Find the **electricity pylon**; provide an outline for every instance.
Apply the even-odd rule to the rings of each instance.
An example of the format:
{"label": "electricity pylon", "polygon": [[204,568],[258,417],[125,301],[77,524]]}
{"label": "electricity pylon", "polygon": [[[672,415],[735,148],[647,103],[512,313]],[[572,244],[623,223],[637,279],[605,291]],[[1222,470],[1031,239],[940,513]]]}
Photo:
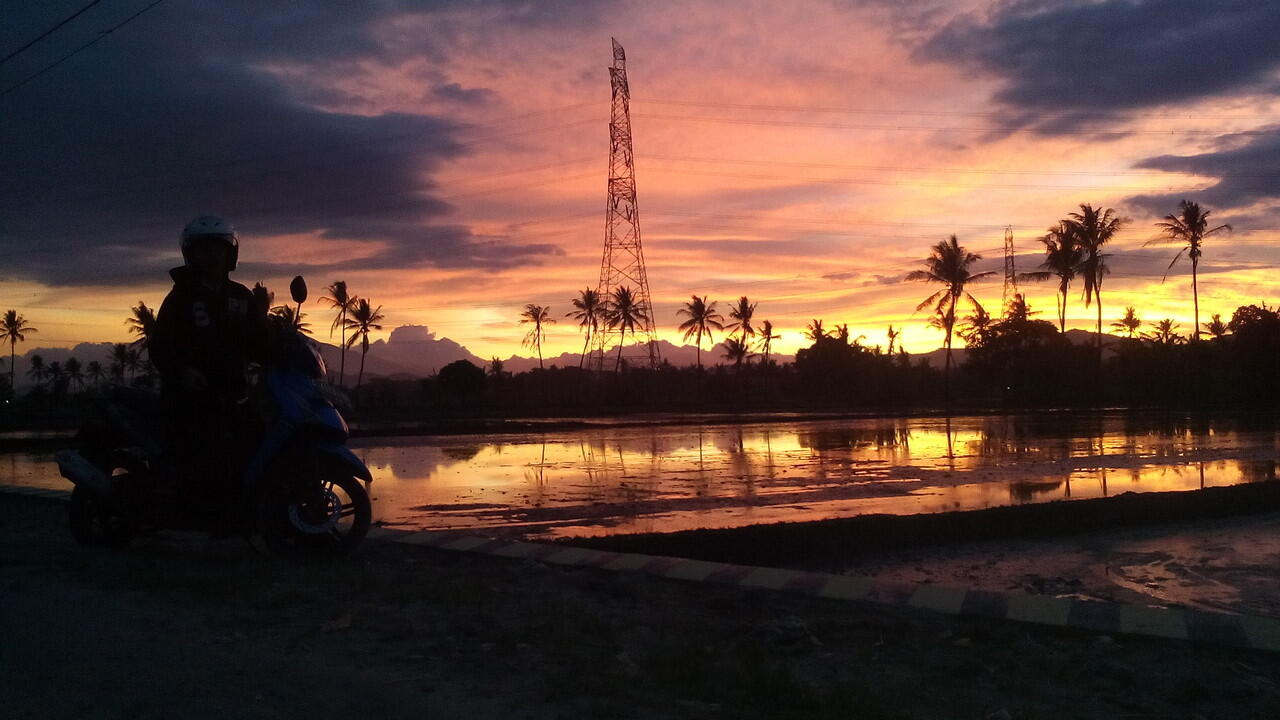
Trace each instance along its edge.
{"label": "electricity pylon", "polygon": [[1006,312],[1018,293],[1016,272],[1014,256],[1013,235],[1011,226],[1006,226],[1004,234],[1004,271],[1005,275],[1002,308]]}
{"label": "electricity pylon", "polygon": [[[644,343],[644,353],[629,355],[622,349],[622,358],[632,364],[657,367],[661,360],[657,343],[654,314],[643,256],[637,203],[625,52],[616,39],[612,39],[613,63],[609,69],[611,81],[612,103],[609,131],[610,146],[608,188],[603,255],[597,289],[602,300],[612,303],[614,292],[619,288],[628,288],[645,317],[634,329],[632,340]],[[590,358],[592,367],[600,371],[606,367],[606,357],[611,346],[625,341],[622,327],[605,322],[597,333]]]}

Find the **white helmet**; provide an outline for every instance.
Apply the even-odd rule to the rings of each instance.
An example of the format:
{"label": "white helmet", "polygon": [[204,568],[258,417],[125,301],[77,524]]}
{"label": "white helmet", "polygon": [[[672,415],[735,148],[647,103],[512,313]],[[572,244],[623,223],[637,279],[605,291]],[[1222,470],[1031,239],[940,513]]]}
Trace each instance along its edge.
{"label": "white helmet", "polygon": [[207,215],[196,218],[187,224],[182,231],[180,239],[180,245],[184,260],[187,265],[191,264],[188,252],[194,246],[210,242],[215,242],[223,245],[229,249],[229,265],[228,270],[235,270],[238,259],[238,236],[234,228],[229,222],[218,216]]}

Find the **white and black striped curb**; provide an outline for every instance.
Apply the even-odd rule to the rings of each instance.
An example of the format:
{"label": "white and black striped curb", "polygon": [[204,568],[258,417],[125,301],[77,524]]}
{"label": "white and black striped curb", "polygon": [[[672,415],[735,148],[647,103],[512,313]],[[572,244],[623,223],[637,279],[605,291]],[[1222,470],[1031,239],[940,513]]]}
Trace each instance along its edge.
{"label": "white and black striped curb", "polygon": [[[1108,633],[1157,637],[1280,652],[1280,620],[1265,617],[1217,613],[1185,608],[1163,608],[939,586],[931,584],[914,585],[885,583],[871,579],[826,573],[733,564],[674,557],[604,551],[557,544],[529,542],[447,531],[411,531],[379,527],[371,528],[368,538],[454,551],[539,561],[549,564],[635,572],[672,579],[730,585],[747,588],[798,592],[825,598],[869,602],[926,609],[950,615],[981,617]],[[70,496],[70,492],[0,484],[0,492],[62,500]]]}
{"label": "white and black striped curb", "polygon": [[454,532],[430,531],[416,532],[374,527],[368,537],[447,550],[538,561],[550,564],[636,572],[672,579],[795,592],[827,598],[869,602],[926,609],[950,615],[981,617],[1106,633],[1157,637],[1280,652],[1280,619],[1228,614],[1181,608],[1164,608],[947,587],[930,584],[912,585],[884,583],[873,579],[825,573],[580,548],[568,545],[515,541]]}

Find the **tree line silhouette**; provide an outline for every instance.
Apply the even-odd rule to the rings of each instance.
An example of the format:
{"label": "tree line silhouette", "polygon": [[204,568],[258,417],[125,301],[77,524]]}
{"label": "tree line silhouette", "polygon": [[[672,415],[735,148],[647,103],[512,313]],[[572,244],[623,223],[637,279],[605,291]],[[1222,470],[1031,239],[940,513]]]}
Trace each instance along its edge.
{"label": "tree line silhouette", "polygon": [[[528,303],[518,319],[528,328],[522,343],[539,357],[538,370],[513,375],[495,357],[486,369],[461,360],[422,380],[363,379],[370,332],[382,330],[383,308],[351,293],[343,280],[329,285],[321,301],[335,313],[329,331],[339,333],[340,361],[335,383],[345,386],[345,352],[359,344],[362,356],[354,390],[362,413],[437,410],[456,412],[623,410],[630,408],[709,409],[862,408],[931,407],[956,402],[959,406],[1255,405],[1275,399],[1280,353],[1280,315],[1265,304],[1241,306],[1226,321],[1216,312],[1207,323],[1199,321],[1198,268],[1206,239],[1232,228],[1227,224],[1210,227],[1207,210],[1184,199],[1176,211],[1155,224],[1162,236],[1147,243],[1177,243],[1169,270],[1185,255],[1191,262],[1194,323],[1186,336],[1171,318],[1145,324],[1132,305],[1113,323],[1104,346],[1102,298],[1103,280],[1109,272],[1107,246],[1129,221],[1110,209],[1084,204],[1052,225],[1040,239],[1045,254],[1038,270],[1018,276],[1021,281],[1056,281],[1056,324],[1041,320],[1020,293],[995,317],[970,292],[971,284],[994,275],[972,269],[982,256],[967,250],[954,235],[934,245],[922,266],[904,279],[941,286],[915,307],[929,312],[929,323],[944,333],[942,369],[908,355],[900,342],[901,328],[887,327],[887,349],[851,337],[847,323],[828,330],[820,317],[810,321],[794,363],[779,365],[771,359],[778,335],[769,319],[756,324],[758,303],[743,295],[722,316],[717,301],[695,294],[676,311],[678,331],[697,348],[694,367],[629,368],[621,352],[629,336],[654,318],[629,287],[618,287],[606,297],[588,287],[572,299],[570,313],[584,339],[577,368],[545,367],[542,350],[548,327],[557,321],[549,306]],[[77,360],[46,364],[37,356],[31,357],[32,392],[61,394],[99,387],[107,381],[153,387],[157,378],[144,352],[156,314],[140,301],[126,322],[135,342],[113,346],[111,357],[83,365]],[[1078,280],[1084,305],[1096,309],[1096,326],[1089,346],[1072,342],[1065,327],[1070,289]],[[16,345],[37,330],[13,309],[0,317],[0,339],[10,342],[7,396],[12,394]],[[621,331],[611,373],[593,373],[585,366],[593,346],[605,330]],[[299,308],[285,304],[269,311],[305,334],[311,332]],[[713,368],[706,367],[701,353],[704,340],[713,344],[722,332],[723,355]],[[966,343],[966,357],[957,367],[952,355],[956,334]],[[254,289],[269,307],[273,296],[260,285]]]}
{"label": "tree line silhouette", "polygon": [[[101,392],[108,384],[150,390],[159,389],[159,375],[149,356],[149,345],[157,323],[156,310],[140,300],[125,321],[128,332],[136,337],[129,343],[113,343],[106,358],[84,362],[75,357],[47,363],[41,354],[29,355],[27,374],[32,384],[24,396],[16,397],[16,345],[39,331],[23,315],[12,309],[0,316],[0,341],[10,343],[9,372],[0,377],[0,400],[6,401],[0,413],[0,424],[11,425],[29,421],[74,424],[83,408],[81,403],[66,404],[62,401],[86,392]],[[341,331],[340,362],[336,383],[344,385],[346,351],[359,343],[361,350],[361,360],[356,387],[361,385],[371,332],[383,329],[381,306],[374,307],[368,299],[350,294],[344,281],[335,281],[320,300],[337,312],[330,331]],[[311,332],[301,309],[287,304],[273,306],[274,294],[259,282],[252,290],[256,300],[283,324],[309,336]]]}

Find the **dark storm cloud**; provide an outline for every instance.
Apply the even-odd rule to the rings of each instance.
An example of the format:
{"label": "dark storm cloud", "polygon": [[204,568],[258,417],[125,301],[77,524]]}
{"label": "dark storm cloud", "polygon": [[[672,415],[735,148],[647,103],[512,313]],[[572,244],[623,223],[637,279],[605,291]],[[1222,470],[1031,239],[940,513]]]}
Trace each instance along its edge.
{"label": "dark storm cloud", "polygon": [[[1107,262],[1111,275],[1118,278],[1165,279],[1191,275],[1191,265],[1184,253],[1177,262],[1170,266],[1182,247],[1179,243],[1160,244],[1147,248],[1115,251],[1108,255]],[[1221,244],[1212,252],[1207,252],[1198,265],[1200,275],[1238,272],[1257,269],[1257,263],[1235,261],[1221,257]],[[1151,240],[1159,237],[1157,229],[1151,226]],[[1206,244],[1207,249],[1221,241],[1216,237]]]}
{"label": "dark storm cloud", "polygon": [[922,42],[935,33],[944,25],[952,13],[950,0],[913,0],[906,2],[899,0],[833,0],[836,7],[861,11],[873,10],[882,12],[886,20],[890,38],[905,45],[914,46]]}
{"label": "dark storm cloud", "polygon": [[492,90],[485,88],[463,88],[459,83],[453,82],[434,87],[431,92],[433,96],[470,105],[480,105],[491,101],[496,95]]}
{"label": "dark storm cloud", "polygon": [[1162,105],[1233,92],[1274,88],[1276,68],[1280,67],[1280,3],[1236,0],[1206,3],[1201,0],[1112,0],[1068,3],[1022,0],[1001,4],[985,19],[967,15],[953,20],[916,50],[919,58],[966,65],[998,76],[1008,81],[995,98],[1021,113],[1009,121],[1011,125],[1035,127],[1047,134],[1069,131],[1110,119],[1107,113]]}
{"label": "dark storm cloud", "polygon": [[[1242,208],[1260,201],[1280,199],[1280,126],[1273,126],[1259,130],[1241,145],[1190,156],[1166,155],[1146,159],[1137,163],[1136,167],[1218,178],[1217,182],[1202,190],[1191,192],[1136,196],[1128,199],[1129,204],[1158,215],[1172,213],[1180,200],[1186,198],[1211,208]],[[1224,136],[1224,144],[1230,145],[1242,136]]]}
{"label": "dark storm cloud", "polygon": [[903,278],[901,275],[892,275],[890,276],[878,274],[873,274],[870,278],[864,280],[859,283],[859,287],[868,287],[892,285],[902,282]]}
{"label": "dark storm cloud", "polygon": [[824,279],[836,282],[843,282],[855,279],[861,276],[861,274],[853,271],[846,271],[844,272],[840,272],[828,273],[821,276]]}
{"label": "dark storm cloud", "polygon": [[370,234],[393,246],[395,251],[381,254],[376,258],[360,261],[360,267],[364,269],[392,269],[418,265],[428,265],[451,269],[481,268],[490,269],[503,269],[515,267],[541,258],[564,255],[563,250],[556,245],[541,243],[512,243],[501,237],[476,236],[466,227],[458,225],[419,227],[388,223],[381,227],[375,227]]}
{"label": "dark storm cloud", "polygon": [[853,271],[844,271],[825,274],[820,277],[824,279],[841,283],[858,280],[857,287],[872,287],[899,284],[902,280],[903,275],[894,275],[872,274],[868,277],[861,273]]}
{"label": "dark storm cloud", "polygon": [[[404,114],[357,115],[321,111],[300,101],[298,92],[260,69],[266,64],[288,65],[321,76],[337,64],[364,59],[391,61],[421,53],[427,41],[382,43],[375,32],[382,22],[400,12],[430,12],[448,2],[233,3],[208,1],[161,6],[48,75],[0,99],[0,156],[0,275],[56,285],[125,285],[160,280],[174,260],[178,230],[193,215],[211,212],[230,216],[247,236],[314,233],[326,238],[366,240],[382,250],[360,267],[397,268],[419,266],[500,268],[556,252],[550,245],[509,246],[499,238],[477,238],[461,226],[427,227],[451,209],[424,179],[443,162],[463,155],[455,124],[446,118]],[[0,71],[0,87],[7,87],[47,63],[50,56],[29,52]],[[245,249],[246,268],[288,267],[290,258],[256,258],[251,245]],[[0,35],[0,47],[15,47],[21,30],[46,23],[43,18]],[[120,20],[100,14],[78,30],[91,33]],[[513,17],[523,18],[529,11],[517,6]],[[457,88],[467,98],[484,94]]]}

